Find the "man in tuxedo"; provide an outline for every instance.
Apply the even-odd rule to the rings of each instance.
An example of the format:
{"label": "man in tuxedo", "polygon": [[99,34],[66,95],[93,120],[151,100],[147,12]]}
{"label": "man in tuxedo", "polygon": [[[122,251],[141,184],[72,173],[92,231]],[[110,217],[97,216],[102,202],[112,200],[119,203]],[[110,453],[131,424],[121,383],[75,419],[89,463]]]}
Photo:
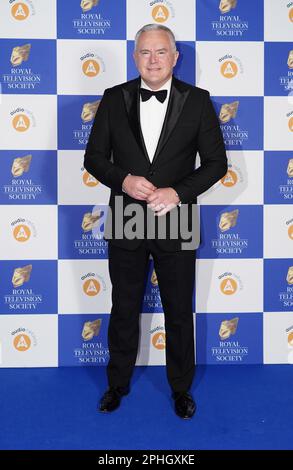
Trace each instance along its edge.
{"label": "man in tuxedo", "polygon": [[[172,215],[179,217],[183,208],[187,209],[189,227],[192,226],[192,208],[197,204],[197,196],[207,190],[227,173],[227,160],[222,136],[217,117],[207,91],[190,85],[175,78],[172,73],[179,55],[172,31],[162,25],[150,24],[140,29],[136,35],[134,57],[140,76],[134,80],[106,89],[95,117],[85,154],[84,165],[88,172],[111,189],[109,208],[112,217],[107,217],[104,239],[108,240],[110,277],[112,285],[112,305],[108,333],[108,341],[110,358],[107,368],[108,388],[100,400],[99,410],[107,413],[119,407],[122,397],[130,392],[130,382],[137,356],[139,336],[139,320],[150,253],[153,257],[165,318],[166,340],[166,368],[176,414],[186,420],[194,415],[196,405],[190,391],[195,371],[192,299],[194,287],[196,250],[192,243],[184,247],[182,235],[172,236]],[[142,236],[130,236],[128,229],[132,207],[138,207],[143,215],[139,223],[143,223]],[[155,226],[155,235],[150,238],[145,227],[151,213]],[[158,229],[158,220],[166,222],[166,232],[163,237]],[[198,151],[201,165],[195,170],[195,159]],[[115,222],[120,216],[121,220],[117,227]]]}

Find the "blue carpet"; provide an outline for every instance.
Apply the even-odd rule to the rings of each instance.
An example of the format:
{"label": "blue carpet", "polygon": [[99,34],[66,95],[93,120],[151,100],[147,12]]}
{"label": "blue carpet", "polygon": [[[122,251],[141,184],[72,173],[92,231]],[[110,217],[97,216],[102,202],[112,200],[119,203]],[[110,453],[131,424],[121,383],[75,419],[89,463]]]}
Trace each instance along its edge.
{"label": "blue carpet", "polygon": [[191,421],[182,420],[174,414],[164,367],[137,367],[134,374],[131,393],[122,400],[121,407],[112,414],[106,415],[96,412],[96,403],[106,387],[106,372],[104,367],[71,368],[1,369],[0,414],[1,430],[0,449],[103,449],[107,450],[136,449],[191,449],[293,449],[292,428],[293,404],[292,396],[293,384],[292,370],[288,365],[270,366],[198,366],[192,391],[198,406],[196,414]]}

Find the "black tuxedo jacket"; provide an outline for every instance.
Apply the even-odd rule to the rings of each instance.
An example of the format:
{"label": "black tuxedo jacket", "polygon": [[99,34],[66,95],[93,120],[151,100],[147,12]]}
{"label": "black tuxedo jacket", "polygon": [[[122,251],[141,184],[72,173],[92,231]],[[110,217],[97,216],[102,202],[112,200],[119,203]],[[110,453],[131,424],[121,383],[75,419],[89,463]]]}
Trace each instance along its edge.
{"label": "black tuxedo jacket", "polygon": [[[132,203],[140,204],[145,213],[151,210],[146,207],[147,202],[135,200],[122,191],[122,182],[128,174],[143,176],[159,188],[173,187],[179,195],[181,202],[189,207],[197,202],[197,196],[207,190],[227,173],[227,159],[221,131],[208,91],[190,85],[177,79],[173,75],[168,105],[164,122],[159,140],[153,160],[149,159],[141,130],[139,116],[140,99],[139,95],[140,77],[112,88],[106,89],[96,114],[84,157],[84,166],[90,174],[111,189],[109,205],[112,211],[112,219],[107,219],[104,239],[109,240],[112,231],[112,243],[123,248],[131,250],[137,248],[142,240],[137,238],[130,240],[117,234],[114,227],[115,209],[115,196],[123,196],[123,214],[126,207]],[[155,239],[161,250],[176,251],[181,249],[182,238],[172,239],[169,235],[170,212],[165,215],[167,228],[166,239]],[[200,158],[200,166],[195,170],[195,159],[198,151]],[[132,216],[123,216],[123,226]],[[177,207],[171,211],[177,211],[178,215],[181,208]],[[191,228],[191,219],[188,224]]]}

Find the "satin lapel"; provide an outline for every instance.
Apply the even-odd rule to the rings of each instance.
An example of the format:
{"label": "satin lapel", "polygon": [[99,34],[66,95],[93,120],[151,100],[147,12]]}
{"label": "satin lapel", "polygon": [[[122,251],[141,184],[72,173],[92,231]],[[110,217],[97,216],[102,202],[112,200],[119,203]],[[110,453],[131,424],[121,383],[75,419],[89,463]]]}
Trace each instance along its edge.
{"label": "satin lapel", "polygon": [[169,100],[165,118],[160,136],[154,157],[152,163],[153,164],[162,150],[169,138],[173,130],[182,111],[184,105],[190,91],[186,88],[181,89],[180,83],[177,79],[173,77]]}
{"label": "satin lapel", "polygon": [[139,93],[140,79],[136,79],[130,84],[122,88],[123,94],[128,115],[129,123],[136,140],[144,155],[148,162],[150,162],[143,137],[140,124],[139,113],[139,99],[140,101]]}

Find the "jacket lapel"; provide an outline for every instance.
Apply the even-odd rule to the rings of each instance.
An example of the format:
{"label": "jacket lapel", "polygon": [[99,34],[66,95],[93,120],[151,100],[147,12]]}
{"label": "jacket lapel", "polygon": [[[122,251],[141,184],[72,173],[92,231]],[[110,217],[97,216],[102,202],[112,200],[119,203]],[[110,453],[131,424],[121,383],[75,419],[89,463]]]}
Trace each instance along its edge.
{"label": "jacket lapel", "polygon": [[140,98],[139,93],[140,81],[140,77],[128,83],[122,88],[130,125],[134,135],[147,161],[153,165],[169,138],[177,122],[189,93],[189,89],[184,84],[184,83],[178,80],[173,75],[168,105],[162,129],[152,163],[150,161],[144,141],[141,129],[139,115]]}
{"label": "jacket lapel", "polygon": [[139,110],[140,100],[139,92],[140,82],[140,78],[136,78],[138,79],[133,80],[122,87],[123,94],[127,112],[130,126],[137,142],[143,153],[148,162],[150,162],[145,144],[142,133],[140,123],[140,114]]}
{"label": "jacket lapel", "polygon": [[163,148],[167,142],[176,124],[181,113],[186,100],[189,93],[189,89],[181,82],[173,76],[168,105],[164,121],[156,150],[153,159],[152,163],[153,165]]}

